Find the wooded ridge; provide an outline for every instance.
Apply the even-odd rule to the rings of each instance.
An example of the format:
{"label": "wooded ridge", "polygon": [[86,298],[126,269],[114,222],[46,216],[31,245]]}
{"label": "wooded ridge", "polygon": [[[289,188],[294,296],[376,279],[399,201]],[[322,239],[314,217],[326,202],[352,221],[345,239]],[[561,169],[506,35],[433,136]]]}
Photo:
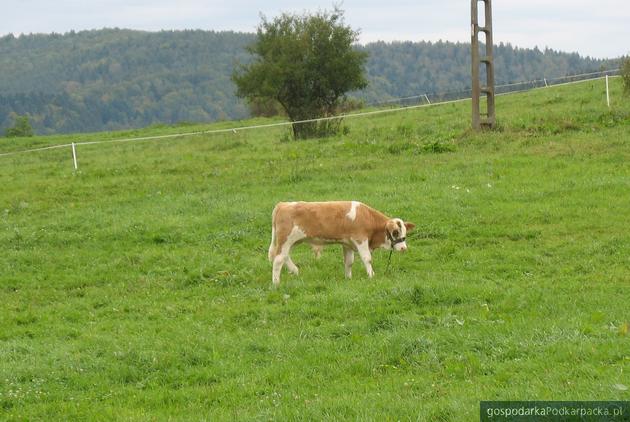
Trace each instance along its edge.
{"label": "wooded ridge", "polygon": [[[230,78],[235,65],[251,59],[244,47],[254,42],[255,34],[196,30],[149,32],[120,29],[102,29],[61,34],[8,35],[0,38],[0,134],[13,124],[16,115],[28,115],[36,133],[45,134],[111,130],[141,127],[159,123],[200,122],[244,118],[249,116],[249,107],[235,96],[235,88]],[[352,95],[369,103],[425,93],[465,90],[470,86],[470,44],[446,42],[377,42],[355,47],[369,53],[366,69],[369,82],[367,89]],[[495,69],[497,84],[596,71],[615,67],[617,60],[602,60],[545,49],[521,49],[508,44],[500,44],[495,47]]]}

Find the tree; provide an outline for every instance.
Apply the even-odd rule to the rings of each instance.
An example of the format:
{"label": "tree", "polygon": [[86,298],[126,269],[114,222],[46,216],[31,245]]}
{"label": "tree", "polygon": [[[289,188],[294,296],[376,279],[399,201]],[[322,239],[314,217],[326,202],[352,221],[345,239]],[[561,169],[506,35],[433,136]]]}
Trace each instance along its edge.
{"label": "tree", "polygon": [[280,115],[284,114],[282,107],[278,102],[272,99],[266,98],[254,98],[248,101],[249,109],[252,115],[258,117],[271,117]]}
{"label": "tree", "polygon": [[340,121],[336,120],[302,123],[295,122],[334,115],[341,103],[345,100],[347,92],[364,88],[368,84],[363,70],[368,54],[353,48],[359,33],[344,24],[343,11],[336,8],[331,12],[321,12],[299,16],[285,13],[269,22],[264,16],[257,30],[257,40],[246,49],[255,57],[251,63],[237,67],[232,77],[237,87],[237,96],[246,98],[252,103],[263,101],[272,101],[280,104],[291,121],[295,138],[304,138],[332,133],[338,129]]}
{"label": "tree", "polygon": [[30,137],[34,136],[33,130],[30,124],[28,116],[16,116],[14,126],[7,129],[5,133],[7,137]]}

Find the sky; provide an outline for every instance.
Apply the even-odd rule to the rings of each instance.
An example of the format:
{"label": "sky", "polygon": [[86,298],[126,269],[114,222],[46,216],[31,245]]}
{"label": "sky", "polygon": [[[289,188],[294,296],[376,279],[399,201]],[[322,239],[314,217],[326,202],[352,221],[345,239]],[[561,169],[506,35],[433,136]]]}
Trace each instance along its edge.
{"label": "sky", "polygon": [[[334,1],[275,0],[255,1],[233,0],[229,1],[201,0],[0,0],[0,35],[8,34],[65,32],[116,27],[150,31],[192,29],[215,30],[232,30],[242,32],[255,32],[262,15],[271,18],[283,12],[303,13],[308,11],[331,10],[336,3],[344,10],[346,23],[360,32],[360,42],[385,41],[470,41],[470,0],[356,0]],[[630,0],[494,0],[492,4],[495,45],[502,42],[521,47],[559,50],[597,58],[611,58],[630,54]],[[480,11],[484,4],[479,1]]]}

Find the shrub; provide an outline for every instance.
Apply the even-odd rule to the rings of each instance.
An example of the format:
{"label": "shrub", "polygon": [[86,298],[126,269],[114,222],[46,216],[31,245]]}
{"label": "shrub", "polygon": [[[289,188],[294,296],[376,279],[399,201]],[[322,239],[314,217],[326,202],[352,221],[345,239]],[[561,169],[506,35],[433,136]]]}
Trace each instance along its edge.
{"label": "shrub", "polygon": [[250,63],[238,67],[231,76],[237,87],[237,95],[259,105],[280,105],[290,120],[295,138],[309,138],[338,134],[342,125],[340,119],[316,121],[312,119],[333,117],[346,98],[346,93],[364,88],[367,84],[364,66],[368,54],[353,48],[360,34],[344,23],[343,11],[336,7],[334,11],[300,15],[284,14],[270,21],[263,17],[257,32],[257,39],[248,49],[254,58]]}
{"label": "shrub", "polygon": [[14,126],[7,129],[5,133],[7,137],[31,137],[35,135],[29,121],[28,116],[24,116],[16,116]]}

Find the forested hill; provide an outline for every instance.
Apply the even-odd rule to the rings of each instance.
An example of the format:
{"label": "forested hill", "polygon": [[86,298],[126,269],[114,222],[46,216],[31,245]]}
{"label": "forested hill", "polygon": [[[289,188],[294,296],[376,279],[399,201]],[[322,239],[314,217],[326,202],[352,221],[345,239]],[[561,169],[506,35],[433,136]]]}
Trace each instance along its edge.
{"label": "forested hill", "polygon": [[[203,31],[176,31],[148,32],[113,29],[43,35],[7,36],[0,38],[0,134],[13,123],[13,116],[27,114],[38,134],[108,130],[147,126],[155,123],[200,122],[248,117],[248,107],[233,95],[235,90],[230,78],[235,63],[248,61],[249,57],[244,47],[254,41],[255,34]],[[469,87],[470,55],[468,44],[444,42],[398,43],[379,42],[358,47],[369,52],[367,68],[370,84],[365,91],[353,94],[370,102],[424,93],[460,90]],[[565,53],[514,48],[509,45],[498,45],[495,51],[496,83],[526,80],[599,70],[610,63]]]}
{"label": "forested hill", "polygon": [[9,113],[29,114],[36,133],[95,131],[146,126],[157,122],[206,121],[245,117],[248,109],[234,97],[234,91],[230,77],[235,62],[249,59],[244,47],[255,39],[253,34],[195,31],[171,32],[147,32],[106,29],[63,34],[21,36],[15,39],[11,36],[0,38],[0,127],[6,127]]}
{"label": "forested hill", "polygon": [[[427,93],[442,93],[460,91],[470,89],[471,84],[470,43],[422,42],[417,43],[405,42],[390,43],[376,42],[363,47],[369,54],[367,69],[371,86],[360,95],[370,103],[385,99],[389,96],[396,98]],[[495,84],[502,84],[552,78],[599,71],[618,67],[618,60],[601,60],[582,57],[576,53],[557,52],[548,48],[544,50],[516,48],[509,44],[502,43],[494,47]]]}

